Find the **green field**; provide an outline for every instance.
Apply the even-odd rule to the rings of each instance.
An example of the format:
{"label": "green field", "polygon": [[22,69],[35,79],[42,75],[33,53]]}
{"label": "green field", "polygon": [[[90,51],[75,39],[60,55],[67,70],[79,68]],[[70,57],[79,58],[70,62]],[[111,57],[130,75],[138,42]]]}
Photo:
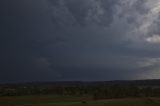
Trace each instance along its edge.
{"label": "green field", "polygon": [[99,100],[93,101],[91,97],[80,97],[62,96],[11,96],[9,97],[0,97],[0,106],[160,106],[160,99],[158,98],[137,98],[119,99],[113,99],[103,100]]}

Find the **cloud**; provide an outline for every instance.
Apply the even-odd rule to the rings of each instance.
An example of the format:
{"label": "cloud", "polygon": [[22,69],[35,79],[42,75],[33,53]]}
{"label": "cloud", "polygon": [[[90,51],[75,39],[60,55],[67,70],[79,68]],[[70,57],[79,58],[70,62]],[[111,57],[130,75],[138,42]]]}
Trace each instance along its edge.
{"label": "cloud", "polygon": [[[24,81],[33,80],[104,80],[125,79],[150,78],[157,77],[158,73],[159,65],[160,49],[159,44],[160,40],[159,23],[159,6],[160,0],[116,0],[46,0],[48,1],[40,0],[31,0],[24,3],[18,0],[15,2],[6,2],[0,11],[3,11],[3,15],[0,19],[2,32],[0,32],[3,37],[0,40],[2,54],[1,52],[1,66],[0,76],[3,81],[19,81],[20,79]],[[6,73],[12,73],[12,76],[8,74]]]}
{"label": "cloud", "polygon": [[56,2],[56,3],[51,0],[49,0],[51,14],[52,14],[52,19],[54,20],[54,24],[56,23],[62,25],[70,25],[68,26],[78,25],[82,26],[87,25],[98,25],[107,26],[112,23],[113,18],[114,4],[115,6],[116,2],[111,0],[86,0],[70,0],[64,1],[66,0],[60,0]]}
{"label": "cloud", "polygon": [[159,44],[160,42],[160,36],[158,35],[153,35],[153,36],[146,38],[146,40],[147,42],[153,44],[151,43],[155,44]]}
{"label": "cloud", "polygon": [[[133,18],[134,16],[134,20],[130,20],[134,22],[132,24],[131,22],[130,28],[132,29],[128,30],[127,29],[126,38],[128,39],[125,39],[130,41],[128,42],[132,42],[130,46],[136,48],[140,47],[141,49],[145,48],[145,47],[150,49],[150,45],[146,44],[146,39],[150,38],[150,36],[154,36],[159,34],[158,30],[159,26],[158,22],[159,18],[159,14],[160,10],[158,5],[156,5],[160,3],[160,1],[158,0],[153,1],[147,0],[145,1],[143,1],[141,5],[141,8],[143,8],[144,12],[142,13],[134,7],[137,2],[137,1],[127,3],[126,5],[127,5],[126,8],[122,7],[121,14],[124,17],[122,18],[127,17],[127,19]],[[125,10],[127,10],[125,14],[122,14],[124,11]],[[127,7],[127,6],[131,5],[129,6],[131,7]],[[121,7],[119,7],[120,8],[121,10]]]}
{"label": "cloud", "polygon": [[160,72],[159,69],[160,71],[160,65],[159,67],[160,59],[160,58],[144,58],[140,63],[139,61],[139,65],[141,68],[141,74],[138,75],[137,78],[144,78],[142,79],[152,78],[150,79],[156,78],[156,79],[160,77],[158,76]]}

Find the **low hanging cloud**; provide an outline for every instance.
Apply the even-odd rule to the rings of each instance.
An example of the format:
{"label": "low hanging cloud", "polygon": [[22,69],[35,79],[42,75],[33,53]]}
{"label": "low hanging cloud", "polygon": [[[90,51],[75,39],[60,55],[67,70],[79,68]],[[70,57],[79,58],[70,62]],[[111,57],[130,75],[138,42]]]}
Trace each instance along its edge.
{"label": "low hanging cloud", "polygon": [[[0,32],[3,37],[0,40],[2,52],[1,55],[1,65],[0,78],[2,82],[9,82],[23,80],[21,81],[54,80],[103,80],[126,79],[158,78],[159,73],[160,41],[160,30],[159,32],[160,24],[159,18],[160,8],[160,0],[150,1],[152,0],[45,0],[35,0],[21,1],[17,0],[13,2],[4,2],[1,7],[1,10],[3,14],[0,18],[2,31]],[[8,74],[12,72],[12,76]]]}
{"label": "low hanging cloud", "polygon": [[[132,1],[128,0],[118,0],[115,2],[108,0],[107,1],[101,0],[94,0],[84,1],[76,0],[64,1],[62,0],[61,2],[65,8],[68,14],[67,17],[69,16],[75,21],[66,21],[71,23],[74,22],[75,24],[72,26],[76,26],[76,23],[81,26],[83,27],[75,27],[71,30],[74,35],[72,36],[82,36],[81,39],[73,39],[78,43],[70,44],[74,47],[79,49],[74,50],[81,50],[71,56],[76,56],[81,55],[80,59],[76,58],[72,60],[70,56],[68,56],[75,66],[84,65],[90,67],[94,66],[95,67],[101,67],[106,68],[106,74],[107,70],[111,70],[115,66],[120,69],[125,70],[134,70],[136,75],[141,70],[144,75],[142,67],[136,64],[142,63],[146,65],[147,60],[153,59],[159,57],[157,48],[159,48],[158,45],[151,45],[154,44],[159,44],[160,40],[159,39],[159,24],[158,24],[160,8],[159,7],[160,0],[151,1],[149,0],[140,0],[142,1],[136,0]],[[50,7],[59,8],[59,6],[52,5]],[[63,26],[68,26],[69,24],[63,23]],[[122,65],[121,59],[126,61]],[[125,60],[125,55],[127,55],[127,59]],[[67,16],[59,16],[62,18]],[[152,72],[152,68],[148,68]],[[129,63],[132,65],[125,65]],[[55,19],[54,15],[51,16]],[[87,37],[90,40],[86,40]],[[155,62],[151,63],[155,65]],[[115,70],[115,75],[117,72]],[[76,29],[76,32],[73,30]],[[131,60],[134,59],[134,61]],[[82,61],[82,63],[79,62]],[[130,76],[130,74],[127,75]]]}

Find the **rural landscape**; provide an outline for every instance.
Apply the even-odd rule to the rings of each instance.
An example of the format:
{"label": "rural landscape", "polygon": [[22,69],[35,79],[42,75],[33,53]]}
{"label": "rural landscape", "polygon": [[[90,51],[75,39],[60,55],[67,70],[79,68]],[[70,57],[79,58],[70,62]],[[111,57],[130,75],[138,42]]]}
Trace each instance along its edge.
{"label": "rural landscape", "polygon": [[136,81],[115,81],[93,82],[45,82],[41,83],[39,82],[35,83],[11,84],[5,84],[0,86],[0,106],[160,106],[160,80],[138,80]]}
{"label": "rural landscape", "polygon": [[0,106],[160,106],[160,0],[0,0]]}

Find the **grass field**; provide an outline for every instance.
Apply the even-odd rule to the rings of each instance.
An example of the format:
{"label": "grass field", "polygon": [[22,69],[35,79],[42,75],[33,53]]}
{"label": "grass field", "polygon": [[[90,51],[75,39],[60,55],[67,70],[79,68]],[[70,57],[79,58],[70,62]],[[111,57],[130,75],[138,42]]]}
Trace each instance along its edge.
{"label": "grass field", "polygon": [[93,101],[91,97],[80,97],[62,96],[14,96],[10,97],[0,97],[0,106],[160,106],[160,99],[158,98],[135,98],[121,99],[117,99],[101,100]]}

